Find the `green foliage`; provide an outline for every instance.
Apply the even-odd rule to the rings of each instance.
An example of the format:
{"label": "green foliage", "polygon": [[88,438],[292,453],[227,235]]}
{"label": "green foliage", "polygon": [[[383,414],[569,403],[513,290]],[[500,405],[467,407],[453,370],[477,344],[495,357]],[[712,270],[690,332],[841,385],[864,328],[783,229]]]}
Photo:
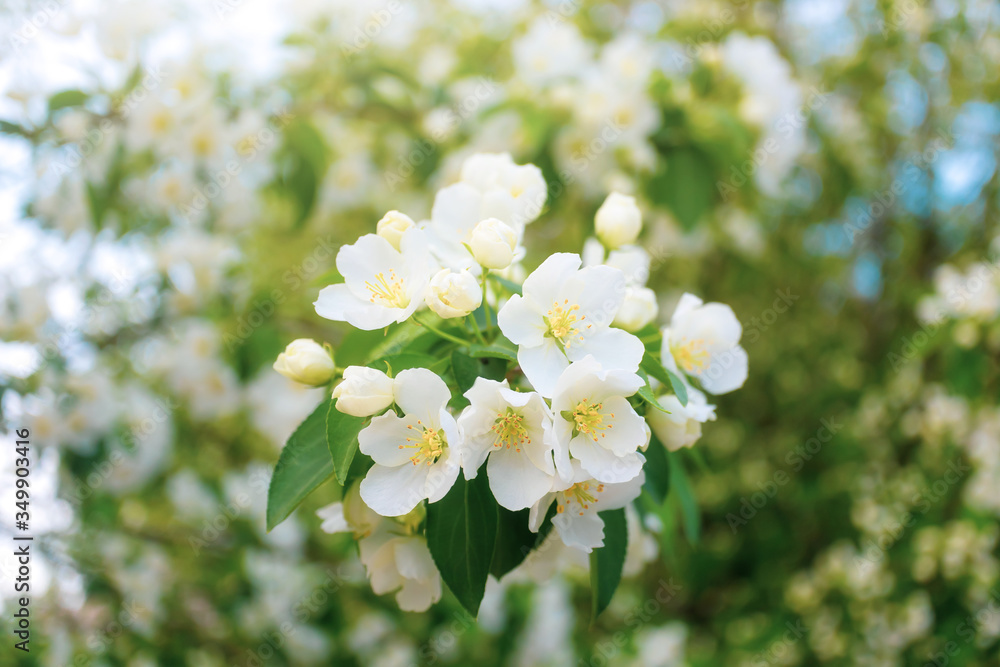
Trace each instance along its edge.
{"label": "green foliage", "polygon": [[590,574],[592,601],[592,621],[606,609],[619,585],[622,576],[628,540],[627,524],[624,509],[619,509],[597,513],[604,522],[604,546],[593,550],[590,556]]}

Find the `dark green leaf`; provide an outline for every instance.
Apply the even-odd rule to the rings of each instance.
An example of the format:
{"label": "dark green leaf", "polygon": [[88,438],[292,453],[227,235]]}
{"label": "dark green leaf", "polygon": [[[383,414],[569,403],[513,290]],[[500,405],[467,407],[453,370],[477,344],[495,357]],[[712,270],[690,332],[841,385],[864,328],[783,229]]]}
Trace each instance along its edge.
{"label": "dark green leaf", "polygon": [[645,478],[644,488],[657,503],[663,503],[667,496],[670,488],[670,466],[664,445],[653,435],[645,454],[646,461],[644,466]]}
{"label": "dark green leaf", "polygon": [[598,513],[604,522],[604,546],[594,550],[590,555],[590,573],[592,593],[592,620],[607,608],[621,580],[625,558],[628,538],[627,533],[627,526],[624,509],[617,509]]}
{"label": "dark green leaf", "polygon": [[469,355],[476,358],[487,357],[496,358],[500,358],[515,362],[517,361],[517,347],[507,339],[501,336],[495,341],[488,345],[476,344],[469,346]]}
{"label": "dark green leaf", "polygon": [[492,561],[497,530],[497,505],[490,491],[486,474],[467,482],[460,474],[453,487],[441,501],[427,504],[426,529],[428,547],[444,581],[465,609],[475,616],[482,600]]}
{"label": "dark green leaf", "polygon": [[710,160],[698,149],[689,147],[670,150],[665,156],[665,164],[649,182],[649,195],[652,201],[667,206],[685,229],[692,229],[713,204],[716,197],[716,180]]}
{"label": "dark green leaf", "polygon": [[372,362],[367,366],[386,372],[391,372],[394,377],[399,371],[415,368],[425,368],[439,372],[444,370],[447,366],[447,359],[441,360],[429,355],[412,353],[403,353],[382,357]]}
{"label": "dark green leaf", "polygon": [[667,457],[669,462],[670,476],[670,485],[679,499],[685,535],[692,545],[696,545],[700,538],[700,514],[696,499],[681,458],[678,454],[667,451]]}
{"label": "dark green leaf", "polygon": [[452,353],[452,367],[460,390],[463,394],[471,388],[475,382],[476,378],[481,377],[499,381],[505,378],[507,370],[507,359],[486,357],[480,358],[474,358],[457,350]]}
{"label": "dark green leaf", "polygon": [[530,510],[526,509],[514,512],[498,506],[498,518],[496,542],[491,564],[490,571],[498,580],[522,563],[536,544],[538,534],[531,532],[528,526]]}
{"label": "dark green leaf", "polygon": [[53,95],[49,100],[48,107],[50,113],[59,109],[74,106],[78,106],[84,104],[88,98],[88,95],[82,91],[70,89],[62,91]]}
{"label": "dark green leaf", "polygon": [[31,136],[31,133],[20,125],[4,120],[0,120],[0,132],[8,134],[15,134],[26,137]]}
{"label": "dark green leaf", "polygon": [[335,405],[336,401],[330,399],[326,419],[326,437],[329,451],[338,483],[344,485],[353,460],[358,450],[358,435],[365,423],[365,419],[340,412]]}
{"label": "dark green leaf", "polygon": [[326,417],[330,401],[324,401],[303,421],[289,439],[281,453],[273,474],[268,491],[266,518],[267,529],[271,530],[281,522],[314,490],[333,475],[333,465],[327,443]]}

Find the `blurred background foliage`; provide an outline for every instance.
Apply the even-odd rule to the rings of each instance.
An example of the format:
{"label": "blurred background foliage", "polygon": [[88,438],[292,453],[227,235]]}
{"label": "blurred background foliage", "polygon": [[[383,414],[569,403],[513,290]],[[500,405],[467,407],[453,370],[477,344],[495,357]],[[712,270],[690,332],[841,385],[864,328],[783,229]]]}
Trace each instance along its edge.
{"label": "blurred background foliage", "polygon": [[[11,563],[4,566],[4,659],[26,665],[924,665],[987,666],[1000,662],[997,526],[1000,498],[998,195],[1000,5],[990,1],[553,2],[148,2],[13,3],[7,12],[0,106],[5,216],[0,232],[0,391],[6,428],[31,427],[36,458],[33,528],[39,536],[31,655],[10,651]],[[743,389],[718,399],[720,419],[681,457],[698,502],[696,532],[675,500],[660,511],[639,507],[654,537],[635,541],[624,582],[609,609],[590,627],[587,573],[569,553],[492,583],[477,625],[449,595],[427,614],[400,613],[391,598],[372,595],[349,537],[321,533],[313,510],[337,498],[330,484],[277,530],[265,534],[263,515],[268,473],[287,435],[321,398],[271,372],[270,363],[297,336],[330,341],[342,362],[364,341],[315,315],[311,303],[333,274],[336,248],[369,231],[389,208],[426,219],[436,189],[454,180],[464,156],[498,150],[542,168],[550,187],[547,211],[528,231],[529,268],[551,251],[579,251],[603,197],[613,189],[637,194],[645,213],[643,244],[654,258],[649,285],[662,295],[661,324],[683,291],[730,304],[742,320],[751,376]]]}

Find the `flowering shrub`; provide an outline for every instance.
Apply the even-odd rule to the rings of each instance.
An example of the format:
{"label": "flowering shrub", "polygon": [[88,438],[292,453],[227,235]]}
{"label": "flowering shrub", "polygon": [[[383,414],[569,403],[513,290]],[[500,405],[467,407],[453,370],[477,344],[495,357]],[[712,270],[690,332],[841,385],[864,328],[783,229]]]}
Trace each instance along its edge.
{"label": "flowering shrub", "polygon": [[543,210],[548,187],[535,165],[516,165],[507,154],[472,154],[462,166],[460,181],[437,192],[430,219],[417,223],[401,212],[390,211],[371,232],[339,250],[335,263],[342,282],[323,288],[314,306],[319,316],[377,333],[352,350],[365,364],[335,368],[336,352],[311,340],[294,340],[273,364],[276,371],[310,387],[334,382],[333,391],[294,432],[277,463],[268,494],[268,528],[273,528],[319,485],[333,476],[344,489],[345,500],[318,510],[325,531],[353,533],[375,593],[395,591],[401,610],[422,611],[441,598],[441,579],[472,614],[477,615],[490,574],[499,579],[538,552],[551,530],[565,545],[590,554],[595,614],[605,609],[620,579],[629,539],[625,512],[647,483],[657,499],[666,496],[672,452],[692,445],[715,408],[692,382],[717,395],[738,389],[747,379],[747,354],[739,345],[741,325],[730,307],[685,294],[666,329],[657,330],[655,295],[641,315],[619,318],[639,297],[625,272],[604,258],[605,250],[627,258],[626,271],[649,265],[650,257],[636,242],[641,231],[641,213],[634,198],[612,192],[597,212],[589,256],[601,259],[584,267],[580,254],[554,253],[523,278],[524,232]]}

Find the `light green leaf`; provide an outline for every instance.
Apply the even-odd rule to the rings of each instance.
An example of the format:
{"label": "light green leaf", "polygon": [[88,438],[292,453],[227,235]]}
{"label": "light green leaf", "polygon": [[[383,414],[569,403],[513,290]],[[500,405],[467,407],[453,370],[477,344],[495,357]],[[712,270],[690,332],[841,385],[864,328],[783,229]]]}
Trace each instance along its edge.
{"label": "light green leaf", "polygon": [[667,370],[671,385],[678,399],[682,406],[686,406],[688,402],[688,397],[686,385],[684,383],[674,372]]}
{"label": "light green leaf", "polygon": [[599,516],[604,522],[604,546],[594,550],[590,555],[590,573],[592,593],[592,622],[608,606],[621,580],[625,558],[628,538],[627,533],[627,526],[624,509],[599,512]]}
{"label": "light green leaf", "polygon": [[502,336],[489,345],[476,344],[469,346],[469,356],[477,358],[487,357],[496,358],[500,358],[515,362],[517,361],[517,347],[511,342]]}
{"label": "light green leaf", "polygon": [[89,95],[79,90],[72,89],[59,92],[53,95],[49,100],[48,105],[49,113],[63,108],[83,105],[87,100]]}
{"label": "light green leaf", "polygon": [[521,286],[496,274],[489,274],[489,278],[512,294],[522,295],[522,291]]}
{"label": "light green leaf", "polygon": [[640,367],[644,372],[658,380],[665,385],[669,384],[678,398],[682,406],[686,406],[688,401],[688,397],[685,385],[677,375],[663,366],[661,362],[654,357],[647,351],[643,358]]}
{"label": "light green leaf", "polygon": [[460,602],[473,616],[477,615],[483,596],[492,561],[497,530],[497,504],[490,492],[486,474],[467,482],[460,474],[453,487],[441,501],[427,504],[426,529],[428,547],[445,583]]}

